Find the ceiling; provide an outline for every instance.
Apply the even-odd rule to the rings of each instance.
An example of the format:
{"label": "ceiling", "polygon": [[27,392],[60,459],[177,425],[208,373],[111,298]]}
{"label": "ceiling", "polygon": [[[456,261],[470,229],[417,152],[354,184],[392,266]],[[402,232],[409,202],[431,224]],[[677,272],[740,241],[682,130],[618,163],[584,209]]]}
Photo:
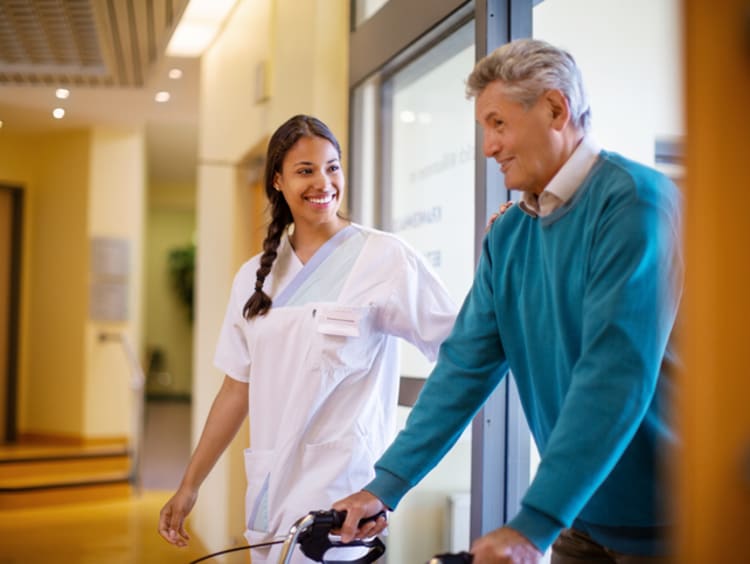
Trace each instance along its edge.
{"label": "ceiling", "polygon": [[[94,126],[125,128],[143,128],[146,133],[149,175],[152,180],[164,182],[188,182],[194,179],[196,162],[200,62],[199,58],[174,58],[165,55],[167,44],[189,0],[1,0],[0,9],[0,135],[6,132],[36,133]],[[155,102],[154,96],[157,91],[169,91],[170,99],[165,103]],[[62,101],[55,97],[55,90],[60,87],[68,89],[71,95]],[[182,70],[182,78],[170,79],[167,72],[174,67]],[[63,119],[53,119],[52,109],[63,107],[66,113]]]}

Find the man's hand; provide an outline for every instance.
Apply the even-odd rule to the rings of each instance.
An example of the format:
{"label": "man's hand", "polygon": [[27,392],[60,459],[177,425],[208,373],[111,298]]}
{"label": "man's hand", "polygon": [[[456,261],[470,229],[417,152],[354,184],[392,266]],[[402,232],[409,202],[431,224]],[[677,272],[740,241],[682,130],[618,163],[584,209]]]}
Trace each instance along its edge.
{"label": "man's hand", "polygon": [[501,527],[474,541],[471,551],[474,557],[473,564],[538,564],[542,556],[539,550],[527,539],[514,529],[507,527]]}
{"label": "man's hand", "polygon": [[348,512],[340,532],[342,542],[346,543],[356,539],[372,537],[383,531],[387,525],[386,517],[380,517],[375,521],[369,522],[358,529],[357,525],[361,519],[372,516],[385,509],[385,505],[375,496],[369,492],[363,490],[347,497],[333,504],[334,509]]}

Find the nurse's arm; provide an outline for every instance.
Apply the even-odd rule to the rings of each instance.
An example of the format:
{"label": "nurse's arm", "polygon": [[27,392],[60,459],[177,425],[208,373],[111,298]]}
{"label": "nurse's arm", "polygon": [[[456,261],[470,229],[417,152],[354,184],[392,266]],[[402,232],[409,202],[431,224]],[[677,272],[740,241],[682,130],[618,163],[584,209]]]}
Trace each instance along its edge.
{"label": "nurse's arm", "polygon": [[247,416],[248,410],[248,384],[225,376],[223,383],[212,404],[198,444],[193,454],[177,491],[160,511],[159,532],[168,542],[183,547],[189,538],[184,528],[184,521],[194,505],[200,486],[234,437]]}

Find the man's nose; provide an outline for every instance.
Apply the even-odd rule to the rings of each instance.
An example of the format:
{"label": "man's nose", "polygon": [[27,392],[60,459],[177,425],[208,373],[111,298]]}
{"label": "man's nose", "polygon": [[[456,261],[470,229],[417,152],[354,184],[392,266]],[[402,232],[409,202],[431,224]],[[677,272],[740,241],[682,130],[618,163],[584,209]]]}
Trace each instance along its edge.
{"label": "man's nose", "polygon": [[483,135],[483,152],[486,158],[490,158],[499,153],[500,145],[499,140],[496,135],[494,135],[485,131]]}

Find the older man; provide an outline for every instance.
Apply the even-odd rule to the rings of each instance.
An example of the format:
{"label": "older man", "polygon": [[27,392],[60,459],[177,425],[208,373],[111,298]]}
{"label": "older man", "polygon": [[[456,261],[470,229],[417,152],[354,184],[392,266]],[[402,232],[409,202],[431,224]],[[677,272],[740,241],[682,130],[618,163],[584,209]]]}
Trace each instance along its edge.
{"label": "older man", "polygon": [[394,509],[404,494],[438,463],[510,367],[517,383],[523,407],[541,456],[540,466],[524,498],[520,512],[504,526],[477,540],[472,547],[475,563],[536,562],[554,541],[552,563],[561,564],[582,562],[653,563],[666,560],[669,519],[666,509],[669,492],[662,481],[660,457],[673,441],[668,415],[671,371],[675,362],[672,337],[681,292],[680,195],[673,183],[655,170],[598,148],[588,134],[590,111],[579,70],[570,54],[542,41],[526,39],[506,44],[478,62],[468,79],[468,94],[475,98],[476,119],[483,130],[483,152],[499,164],[508,188],[521,191],[521,200],[494,223],[485,240],[475,280],[450,337],[442,345],[437,363],[404,429],[376,465],[376,478],[363,489],[333,506],[349,511],[342,538],[376,534],[385,527],[384,518],[357,530],[356,520],[384,508]]}

